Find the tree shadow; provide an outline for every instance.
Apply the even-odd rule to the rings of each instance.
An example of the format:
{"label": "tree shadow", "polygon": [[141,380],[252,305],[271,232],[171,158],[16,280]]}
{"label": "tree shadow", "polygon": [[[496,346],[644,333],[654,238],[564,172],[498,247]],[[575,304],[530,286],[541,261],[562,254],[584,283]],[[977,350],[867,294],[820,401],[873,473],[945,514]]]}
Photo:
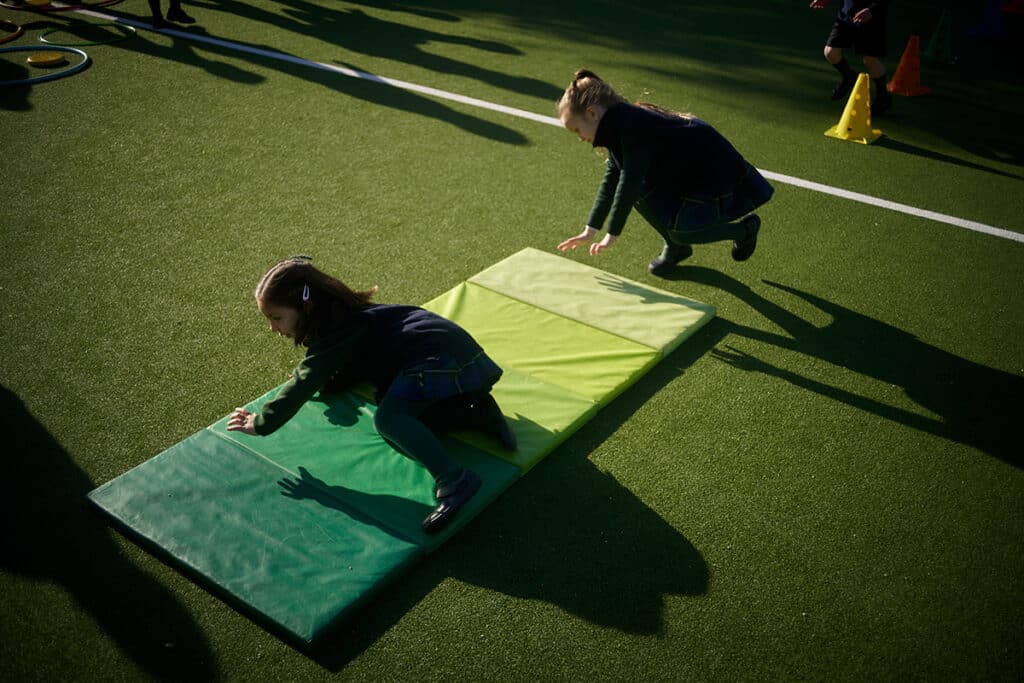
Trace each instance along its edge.
{"label": "tree shadow", "polygon": [[591,623],[635,635],[659,635],[665,632],[664,605],[665,595],[703,596],[712,580],[704,557],[685,536],[610,474],[599,470],[588,457],[653,396],[713,347],[729,328],[712,321],[640,379],[503,494],[455,537],[395,583],[399,588],[376,595],[371,609],[362,609],[358,623],[347,621],[334,626],[310,655],[330,671],[338,671],[374,643],[440,583],[452,578],[515,598],[545,602]]}
{"label": "tree shadow", "polygon": [[914,429],[978,449],[1019,469],[1024,463],[1017,427],[1021,416],[1017,398],[1024,395],[1024,377],[981,365],[926,343],[910,333],[794,287],[766,281],[767,286],[799,298],[831,317],[831,322],[819,328],[729,276],[707,268],[688,266],[679,268],[673,278],[706,284],[729,292],[785,331],[785,336],[729,322],[731,333],[809,356],[888,384],[901,387],[909,399],[937,417],[925,416],[832,386],[754,357],[736,349],[712,351],[717,358],[741,370],[772,375],[819,394]]}
{"label": "tree shadow", "polygon": [[253,85],[263,82],[264,77],[255,72],[237,67],[231,61],[244,57],[250,65],[284,74],[309,83],[322,86],[336,93],[382,106],[447,122],[467,132],[505,144],[524,145],[529,141],[523,134],[513,129],[455,109],[437,100],[388,84],[363,71],[365,78],[358,78],[320,67],[302,58],[278,50],[271,46],[230,40],[231,45],[226,45],[223,39],[208,35],[201,27],[193,27],[187,33],[190,38],[179,36],[180,31],[164,32],[172,38],[171,45],[163,45],[149,40],[141,34],[132,39],[111,44],[115,47],[194,66],[216,76],[240,83]]}
{"label": "tree shadow", "polygon": [[[218,678],[208,642],[188,610],[164,587],[124,557],[101,521],[87,506],[86,494],[96,486],[13,392],[0,384],[0,423],[7,438],[7,479],[15,483],[2,498],[2,510],[7,530],[0,565],[6,571],[42,582],[53,582],[62,586],[136,664],[154,677],[184,680],[212,680]],[[54,614],[51,621],[59,621],[64,617]]]}
{"label": "tree shadow", "polygon": [[438,32],[369,15],[358,9],[334,9],[300,0],[278,0],[285,8],[282,13],[270,12],[237,0],[199,0],[193,3],[196,7],[219,11],[272,25],[282,30],[301,34],[367,57],[394,61],[423,68],[436,73],[463,77],[521,94],[554,101],[561,95],[561,89],[554,85],[528,76],[516,75],[509,70],[492,70],[468,61],[462,61],[434,53],[424,49],[427,44],[445,44],[462,46],[485,52],[513,56],[522,54],[517,48],[504,43]]}
{"label": "tree shadow", "polygon": [[459,17],[453,14],[406,3],[396,2],[389,0],[361,0],[349,3],[371,7],[381,10],[397,12],[401,12],[424,18],[439,21],[444,21],[454,23],[460,21]]}

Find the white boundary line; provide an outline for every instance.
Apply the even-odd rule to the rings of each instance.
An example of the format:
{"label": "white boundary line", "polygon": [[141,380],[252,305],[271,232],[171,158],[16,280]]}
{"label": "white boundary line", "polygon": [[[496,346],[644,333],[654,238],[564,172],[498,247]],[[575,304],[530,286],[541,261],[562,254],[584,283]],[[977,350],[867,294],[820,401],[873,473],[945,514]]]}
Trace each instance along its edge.
{"label": "white boundary line", "polygon": [[[331,72],[354,78],[385,84],[390,86],[550,125],[561,126],[561,121],[557,118],[531,112],[404,81],[379,76],[366,72],[313,61],[287,54],[244,45],[200,34],[165,28],[156,32],[185,39]],[[760,170],[765,177],[774,181],[918,217],[1001,238],[1024,243],[1024,234],[899,203],[823,184],[769,171]],[[154,30],[149,24],[80,8],[76,13],[148,30]]]}
{"label": "white boundary line", "polygon": [[776,181],[827,194],[947,224],[957,227],[1024,243],[1024,234],[1019,233],[973,221],[959,218],[883,199],[769,171],[760,171],[765,177]]}

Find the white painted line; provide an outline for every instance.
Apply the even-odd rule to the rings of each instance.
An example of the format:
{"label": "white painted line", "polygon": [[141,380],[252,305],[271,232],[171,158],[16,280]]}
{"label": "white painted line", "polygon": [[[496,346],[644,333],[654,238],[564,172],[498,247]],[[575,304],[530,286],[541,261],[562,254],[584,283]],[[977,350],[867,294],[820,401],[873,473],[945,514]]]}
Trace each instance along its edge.
{"label": "white painted line", "polygon": [[990,235],[1024,243],[1024,234],[1014,232],[1000,228],[919,208],[850,191],[769,171],[760,170],[762,174],[769,179],[811,190],[919,217]]}
{"label": "white painted line", "polygon": [[[406,90],[420,93],[443,99],[503,113],[518,117],[552,125],[562,126],[558,118],[536,114],[531,112],[404,81],[379,76],[366,72],[309,60],[285,53],[268,50],[236,43],[201,34],[192,33],[171,28],[158,29],[159,33],[242,52],[336,73],[341,75],[384,84]],[[147,23],[108,15],[92,10],[76,10],[77,13],[148,30],[155,30]]]}
{"label": "white painted line", "polygon": [[[157,30],[164,34],[184,39],[327,71],[350,77],[379,83],[517,117],[560,127],[562,122],[554,116],[545,116],[531,112],[404,81],[379,76],[366,72],[309,60],[288,54],[236,43],[201,34],[192,33],[171,28]],[[1024,234],[903,204],[786,175],[758,169],[767,179],[915,216],[969,230],[1024,243]],[[134,20],[117,17],[92,10],[78,9],[76,13],[147,30],[153,30],[150,24]]]}

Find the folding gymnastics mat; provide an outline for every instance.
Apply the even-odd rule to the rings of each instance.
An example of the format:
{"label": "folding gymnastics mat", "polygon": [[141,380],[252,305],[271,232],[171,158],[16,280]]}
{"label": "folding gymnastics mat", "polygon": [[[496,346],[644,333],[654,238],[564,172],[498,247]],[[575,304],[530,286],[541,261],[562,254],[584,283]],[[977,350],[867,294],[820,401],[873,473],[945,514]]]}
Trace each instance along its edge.
{"label": "folding gymnastics mat", "polygon": [[[714,316],[713,307],[544,252],[525,248],[424,305],[464,326],[506,372],[493,392],[519,439],[518,451],[509,453],[483,435],[459,433],[445,439],[452,454],[483,477],[483,487],[446,530],[434,537],[421,533],[420,522],[433,506],[433,481],[422,467],[391,449],[373,429],[374,405],[356,393],[320,394],[282,428],[266,438],[226,431],[227,416],[91,492],[88,497],[123,531],[300,647],[309,647],[334,623],[343,619],[415,561],[444,542],[605,405]],[[251,410],[274,395],[276,388],[246,406]]]}

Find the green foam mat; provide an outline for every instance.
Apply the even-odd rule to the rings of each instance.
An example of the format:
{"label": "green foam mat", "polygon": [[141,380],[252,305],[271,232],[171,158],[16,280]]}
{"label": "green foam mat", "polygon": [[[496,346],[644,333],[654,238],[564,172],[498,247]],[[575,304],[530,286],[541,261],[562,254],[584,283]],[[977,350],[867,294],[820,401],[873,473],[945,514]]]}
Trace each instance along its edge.
{"label": "green foam mat", "polygon": [[633,281],[569,259],[530,248],[526,248],[470,278],[469,282],[482,286],[542,309],[656,349],[665,356],[714,316],[715,307],[679,295]]}
{"label": "green foam mat", "polygon": [[[433,505],[432,480],[421,466],[396,452],[373,430],[374,405],[354,392],[318,395],[274,435],[258,438],[226,430],[227,416],[90,493],[88,497],[122,529],[302,647],[313,643],[333,623],[345,617],[417,559],[445,541],[660,359],[713,316],[712,307],[533,249],[526,248],[424,305],[467,328],[506,372],[493,391],[519,440],[519,450],[510,454],[484,435],[458,432],[444,441],[455,457],[480,474],[485,484],[449,527],[435,538],[421,533],[419,524]],[[276,389],[248,404],[255,409],[273,395]]]}
{"label": "green foam mat", "polygon": [[90,499],[144,544],[206,582],[244,610],[266,621],[282,634],[305,645],[371,595],[425,550],[419,545],[397,535],[339,499],[309,490],[297,499],[283,495],[282,479],[299,477],[211,431],[203,430],[90,493]]}

